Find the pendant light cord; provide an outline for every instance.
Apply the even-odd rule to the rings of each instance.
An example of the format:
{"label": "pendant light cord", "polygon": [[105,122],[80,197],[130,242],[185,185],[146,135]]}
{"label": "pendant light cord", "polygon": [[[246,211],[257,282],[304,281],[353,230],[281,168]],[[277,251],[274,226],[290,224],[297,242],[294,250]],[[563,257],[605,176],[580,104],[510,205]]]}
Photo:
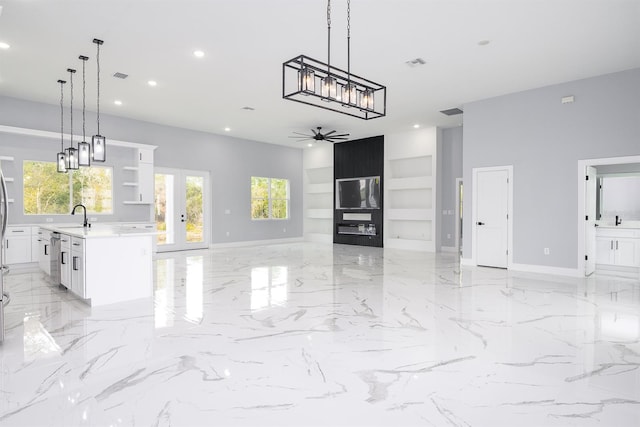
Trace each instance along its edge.
{"label": "pendant light cord", "polygon": [[330,64],[330,54],[331,50],[330,46],[331,36],[330,37],[331,31],[331,0],[327,0],[327,15],[328,37],[328,58],[327,62],[328,70],[328,74],[330,74],[331,67]]}
{"label": "pendant light cord", "polygon": [[73,148],[73,73],[75,73],[75,70],[69,69],[68,70],[70,74],[70,144],[69,148]]}
{"label": "pendant light cord", "polygon": [[61,123],[61,152],[64,152],[64,133],[63,128],[64,124],[63,113],[63,98],[64,94],[63,90],[63,86],[65,82],[62,80],[57,80],[60,84],[60,89],[61,97],[60,95]]}
{"label": "pendant light cord", "polygon": [[102,43],[96,43],[97,45],[97,57],[96,55],[97,61],[97,134],[100,135],[100,79],[100,44]]}
{"label": "pendant light cord", "polygon": [[350,28],[351,30],[350,21],[350,0],[347,0],[347,65],[347,74],[348,82],[350,85]]}
{"label": "pendant light cord", "polygon": [[86,78],[85,69],[86,61],[87,57],[81,55],[80,59],[82,60],[83,84],[83,91],[82,89],[83,97],[82,121],[83,123],[82,129],[83,135],[82,141],[85,142],[86,140],[85,118],[86,100]]}

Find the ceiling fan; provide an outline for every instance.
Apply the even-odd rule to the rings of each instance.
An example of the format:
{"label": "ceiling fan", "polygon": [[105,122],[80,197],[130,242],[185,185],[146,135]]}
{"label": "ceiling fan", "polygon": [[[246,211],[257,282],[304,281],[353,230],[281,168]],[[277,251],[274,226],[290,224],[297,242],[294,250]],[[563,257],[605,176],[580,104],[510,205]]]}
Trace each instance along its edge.
{"label": "ceiling fan", "polygon": [[289,136],[289,138],[296,138],[299,142],[310,140],[321,141],[325,141],[333,143],[337,142],[346,141],[349,135],[348,133],[340,134],[335,134],[336,130],[334,130],[324,133],[320,132],[322,128],[318,126],[317,131],[311,128],[312,135],[297,132],[293,132],[296,136]]}

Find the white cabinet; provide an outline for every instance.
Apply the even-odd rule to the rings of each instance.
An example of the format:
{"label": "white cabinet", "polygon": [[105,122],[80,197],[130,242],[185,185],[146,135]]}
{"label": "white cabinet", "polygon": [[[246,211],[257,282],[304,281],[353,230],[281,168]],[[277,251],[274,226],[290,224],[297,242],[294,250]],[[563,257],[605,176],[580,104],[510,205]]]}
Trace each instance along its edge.
{"label": "white cabinet", "polygon": [[39,260],[39,228],[37,227],[31,227],[31,262],[38,262]]}
{"label": "white cabinet", "polygon": [[632,229],[620,229],[602,228],[597,230],[596,245],[596,264],[626,267],[640,267],[640,231]]}
{"label": "white cabinet", "polygon": [[154,190],[154,181],[155,183],[153,158],[154,148],[140,148],[135,151],[135,166],[130,166],[124,167],[124,171],[132,176],[123,183],[123,186],[133,188],[133,198],[124,202],[124,204],[153,204],[155,195]]}
{"label": "white cabinet", "polygon": [[85,261],[85,250],[84,239],[72,237],[71,242],[71,288],[72,292],[84,299],[86,298]]}
{"label": "white cabinet", "polygon": [[5,244],[5,258],[4,262],[9,265],[14,264],[28,263],[31,262],[31,227],[9,226],[7,229]]}
{"label": "white cabinet", "polygon": [[71,237],[67,235],[61,234],[60,237],[60,260],[59,258],[61,272],[60,273],[61,278],[60,283],[68,289],[72,289],[71,266]]}
{"label": "white cabinet", "polygon": [[40,229],[37,233],[38,247],[38,263],[41,270],[47,275],[51,275],[51,268],[50,245],[50,237],[51,233],[49,231]]}
{"label": "white cabinet", "polygon": [[154,201],[154,167],[153,163],[140,163],[138,167],[138,198],[141,203],[147,203],[152,204]]}

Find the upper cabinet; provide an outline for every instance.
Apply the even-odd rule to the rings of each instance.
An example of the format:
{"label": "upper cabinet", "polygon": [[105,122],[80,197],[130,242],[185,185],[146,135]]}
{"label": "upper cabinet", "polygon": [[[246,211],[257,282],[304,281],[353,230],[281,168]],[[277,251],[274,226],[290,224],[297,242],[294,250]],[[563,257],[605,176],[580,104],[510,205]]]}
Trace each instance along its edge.
{"label": "upper cabinet", "polygon": [[132,200],[124,201],[124,204],[153,204],[154,200],[154,148],[139,148],[134,150],[135,166],[127,166],[123,168],[128,177],[122,185],[126,187],[133,187],[133,192],[134,196]]}

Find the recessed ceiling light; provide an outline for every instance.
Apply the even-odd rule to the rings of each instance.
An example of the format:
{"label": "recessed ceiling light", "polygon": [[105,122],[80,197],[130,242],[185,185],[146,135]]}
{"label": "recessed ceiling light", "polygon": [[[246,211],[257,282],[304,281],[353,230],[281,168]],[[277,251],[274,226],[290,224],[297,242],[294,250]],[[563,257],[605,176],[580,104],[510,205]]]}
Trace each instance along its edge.
{"label": "recessed ceiling light", "polygon": [[224,130],[226,132],[230,132],[231,130],[231,128],[227,127],[225,127]]}
{"label": "recessed ceiling light", "polygon": [[200,58],[204,57],[205,54],[204,53],[202,50],[195,50],[193,53],[194,56],[198,58]]}
{"label": "recessed ceiling light", "polygon": [[490,44],[491,41],[489,40],[482,40],[477,43],[480,46],[485,46],[489,44]]}
{"label": "recessed ceiling light", "polygon": [[415,124],[414,123],[413,128],[417,129],[420,128],[420,125],[418,124]]}
{"label": "recessed ceiling light", "polygon": [[153,80],[150,80],[146,83],[148,83],[148,85],[153,87],[157,86],[157,82]]}
{"label": "recessed ceiling light", "polygon": [[115,100],[114,103],[116,105],[121,106],[123,104],[121,100]]}
{"label": "recessed ceiling light", "polygon": [[4,49],[5,50],[10,48],[10,45],[9,44],[4,42],[0,42],[0,49]]}

